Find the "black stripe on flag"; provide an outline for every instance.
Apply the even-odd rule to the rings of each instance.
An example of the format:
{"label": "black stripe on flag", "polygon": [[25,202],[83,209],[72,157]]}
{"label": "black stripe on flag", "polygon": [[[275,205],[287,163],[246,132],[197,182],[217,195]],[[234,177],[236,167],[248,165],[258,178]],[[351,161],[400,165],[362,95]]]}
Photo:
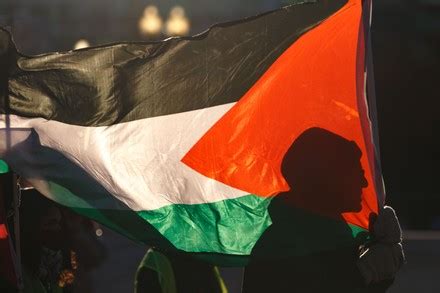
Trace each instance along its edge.
{"label": "black stripe on flag", "polygon": [[[11,113],[28,117],[41,117],[71,124],[87,126],[100,126],[199,109],[234,102],[240,99],[279,56],[303,34],[339,10],[348,0],[333,0],[293,5],[274,11],[239,21],[216,25],[202,34],[191,37],[173,38],[158,42],[142,43],[122,43],[60,53],[54,53],[32,57],[17,55],[17,66],[13,68],[9,74],[9,104]],[[0,103],[0,113],[6,113],[5,103]]]}

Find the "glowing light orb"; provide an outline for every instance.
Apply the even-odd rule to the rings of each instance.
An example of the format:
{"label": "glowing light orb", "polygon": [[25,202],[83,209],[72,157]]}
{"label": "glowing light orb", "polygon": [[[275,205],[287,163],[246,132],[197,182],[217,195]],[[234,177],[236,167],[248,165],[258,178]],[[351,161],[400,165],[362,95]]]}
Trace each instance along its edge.
{"label": "glowing light orb", "polygon": [[86,48],[90,46],[90,44],[87,40],[83,39],[81,39],[77,41],[74,46],[74,50],[85,48]]}
{"label": "glowing light orb", "polygon": [[159,14],[159,12],[156,6],[150,5],[145,8],[144,11],[142,18],[139,20],[139,24],[138,24],[140,32],[144,35],[156,35],[160,33],[163,25],[163,22]]}
{"label": "glowing light orb", "polygon": [[166,23],[166,34],[170,36],[183,36],[188,34],[189,32],[190,27],[190,23],[187,17],[186,17],[184,8],[180,6],[176,6],[171,9],[169,17]]}

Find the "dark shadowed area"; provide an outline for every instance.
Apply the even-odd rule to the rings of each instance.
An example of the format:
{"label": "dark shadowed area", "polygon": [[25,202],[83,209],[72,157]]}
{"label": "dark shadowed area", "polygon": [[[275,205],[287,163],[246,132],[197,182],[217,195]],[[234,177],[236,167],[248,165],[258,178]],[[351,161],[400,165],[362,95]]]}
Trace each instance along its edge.
{"label": "dark shadowed area", "polygon": [[[418,292],[440,292],[440,195],[437,186],[440,158],[440,103],[437,83],[440,73],[440,0],[376,0],[373,6],[372,38],[382,167],[387,193],[387,202],[396,209],[406,233],[405,247],[408,263],[398,275],[395,283],[389,291],[393,293]],[[93,46],[111,42],[153,40],[167,37],[165,26],[175,5],[181,5],[185,10],[185,16],[189,23],[189,34],[200,33],[214,23],[233,20],[277,8],[292,1],[270,0],[225,0],[221,1],[171,0],[91,0],[83,2],[75,0],[0,0],[0,24],[12,31],[17,46],[24,54],[36,54],[73,49],[81,38]],[[92,292],[132,292],[134,273],[140,260],[146,251],[146,247],[135,244],[114,233],[105,230],[99,240],[108,252],[107,259],[90,273],[94,288]],[[157,33],[148,35],[142,32],[140,25],[146,5],[155,4],[164,28]],[[351,211],[356,209],[358,193],[363,184],[357,158],[343,163],[349,168],[357,171],[347,173],[357,177],[358,183],[345,193],[338,190],[339,194],[351,194],[351,203],[344,208]],[[316,207],[304,197],[291,194],[288,200],[296,208],[306,208],[327,218],[333,202],[327,201],[327,211]],[[241,280],[241,269],[229,269],[223,272],[232,293],[239,292]],[[294,180],[299,174],[285,174]],[[342,210],[334,211],[334,215],[340,215]],[[330,170],[321,170],[329,175]],[[342,230],[348,233],[346,225]],[[330,173],[335,176],[344,174]]]}

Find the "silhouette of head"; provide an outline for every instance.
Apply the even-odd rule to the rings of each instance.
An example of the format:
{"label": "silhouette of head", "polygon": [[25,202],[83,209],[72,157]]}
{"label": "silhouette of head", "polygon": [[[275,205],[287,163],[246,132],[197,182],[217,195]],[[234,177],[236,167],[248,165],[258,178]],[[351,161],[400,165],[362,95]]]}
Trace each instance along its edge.
{"label": "silhouette of head", "polygon": [[342,212],[358,212],[361,208],[362,189],[368,186],[360,161],[362,153],[356,143],[326,130],[319,128],[310,128],[301,134],[290,147],[282,162],[282,174],[288,182],[291,188],[286,199],[289,204],[320,214],[333,217],[339,217]]}

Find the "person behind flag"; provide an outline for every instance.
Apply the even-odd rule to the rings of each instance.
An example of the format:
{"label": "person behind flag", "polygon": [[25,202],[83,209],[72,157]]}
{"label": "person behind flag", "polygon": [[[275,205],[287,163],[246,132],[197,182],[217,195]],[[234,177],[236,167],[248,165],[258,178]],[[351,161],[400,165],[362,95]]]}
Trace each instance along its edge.
{"label": "person behind flag", "polygon": [[53,293],[64,291],[58,284],[61,272],[66,265],[66,243],[62,228],[62,215],[60,209],[49,200],[41,196],[34,190],[23,192],[21,208],[21,240],[22,264],[24,284],[24,292]]}
{"label": "person behind flag", "polygon": [[106,256],[106,252],[96,238],[94,231],[87,225],[88,220],[81,217],[44,197],[37,190],[31,189],[22,192],[21,218],[22,264],[24,274],[24,292],[54,293],[59,292],[93,292],[93,286],[87,272],[101,263]]}
{"label": "person behind flag", "polygon": [[[291,187],[290,191],[278,195],[271,204],[270,211],[273,223],[263,235],[253,251],[254,258],[246,268],[244,280],[244,292],[384,292],[392,284],[392,279],[404,260],[401,244],[401,234],[395,213],[388,207],[380,214],[375,222],[371,215],[371,239],[360,257],[360,246],[366,242],[365,233],[359,233],[355,238],[351,228],[342,217],[343,213],[360,211],[362,191],[368,185],[360,161],[362,152],[354,142],[321,128],[311,128],[302,133],[292,145],[283,160],[282,172]],[[278,260],[270,260],[259,258],[264,249],[280,250],[283,254]],[[352,246],[333,247],[332,238],[352,240]],[[311,248],[303,255],[290,255],[289,253],[302,244]],[[317,242],[327,242],[327,251],[312,251]],[[289,233],[295,234],[294,240],[289,240]]]}

